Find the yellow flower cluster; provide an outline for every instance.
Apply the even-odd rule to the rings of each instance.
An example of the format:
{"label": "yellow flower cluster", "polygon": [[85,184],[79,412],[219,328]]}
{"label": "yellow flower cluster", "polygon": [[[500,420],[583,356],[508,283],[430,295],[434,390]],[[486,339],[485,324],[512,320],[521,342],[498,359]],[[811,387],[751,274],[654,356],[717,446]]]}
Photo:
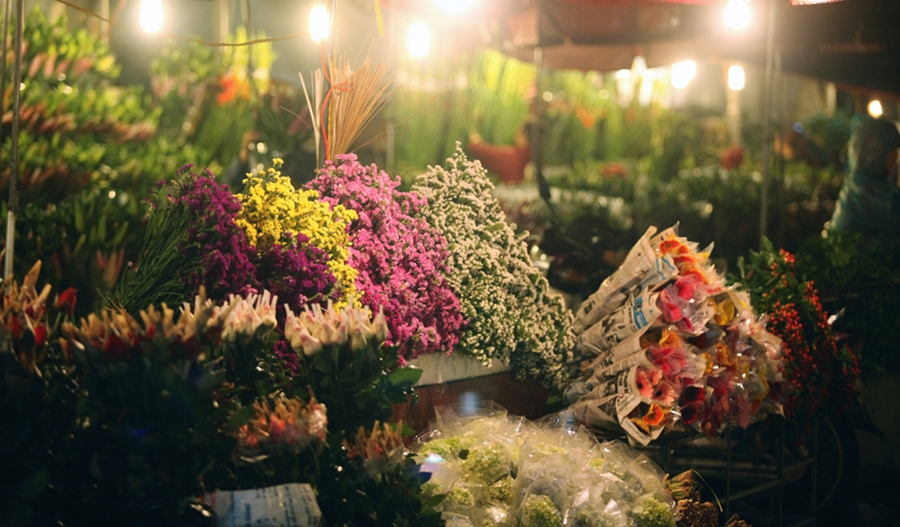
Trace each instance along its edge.
{"label": "yellow flower cluster", "polygon": [[348,265],[350,242],[346,227],[358,217],[356,212],[339,205],[332,210],[330,204],[320,199],[318,192],[314,190],[298,190],[294,188],[289,178],[280,174],[281,160],[275,159],[272,167],[264,173],[252,173],[244,180],[245,188],[244,193],[238,194],[242,207],[236,222],[244,230],[251,245],[258,247],[285,242],[285,234],[295,235],[300,232],[308,237],[311,244],[329,254],[329,267],[336,278],[342,301],[335,303],[338,308],[346,305],[350,298],[358,298],[355,283],[357,270]]}

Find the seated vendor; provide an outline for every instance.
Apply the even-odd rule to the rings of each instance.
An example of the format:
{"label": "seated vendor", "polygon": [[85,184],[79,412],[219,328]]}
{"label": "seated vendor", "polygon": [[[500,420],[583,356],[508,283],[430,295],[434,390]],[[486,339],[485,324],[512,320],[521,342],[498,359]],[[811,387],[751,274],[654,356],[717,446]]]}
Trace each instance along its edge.
{"label": "seated vendor", "polygon": [[895,174],[900,143],[900,134],[895,123],[885,119],[868,119],[858,126],[851,139],[849,147],[850,173],[844,181],[836,208],[830,222],[829,230],[844,232],[857,232],[865,235],[867,239],[882,239],[900,237],[900,189],[897,185]]}

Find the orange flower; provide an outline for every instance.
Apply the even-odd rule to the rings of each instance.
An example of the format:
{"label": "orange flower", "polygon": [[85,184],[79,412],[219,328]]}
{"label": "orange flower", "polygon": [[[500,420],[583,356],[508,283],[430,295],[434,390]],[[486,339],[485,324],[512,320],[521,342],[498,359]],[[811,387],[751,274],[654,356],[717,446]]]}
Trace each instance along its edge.
{"label": "orange flower", "polygon": [[656,403],[652,403],[649,408],[647,414],[644,416],[644,420],[651,426],[658,426],[662,424],[668,412]]}

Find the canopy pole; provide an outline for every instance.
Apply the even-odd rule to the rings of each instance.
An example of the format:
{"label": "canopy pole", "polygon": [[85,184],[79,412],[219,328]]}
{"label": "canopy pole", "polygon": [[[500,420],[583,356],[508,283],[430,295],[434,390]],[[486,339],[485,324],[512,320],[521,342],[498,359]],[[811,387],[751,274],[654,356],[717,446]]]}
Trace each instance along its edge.
{"label": "canopy pole", "polygon": [[[7,70],[6,70],[8,50],[9,22],[11,7],[11,0],[3,0],[3,14],[2,33],[3,37],[0,43],[0,55],[3,59],[0,63],[0,106],[2,106],[0,112],[5,113],[6,107],[5,92],[7,80]],[[2,125],[3,127],[2,119],[0,119],[0,144],[2,144],[3,136]]]}
{"label": "canopy pole", "polygon": [[760,249],[763,245],[762,239],[766,237],[768,228],[768,202],[769,182],[771,174],[771,163],[773,144],[771,111],[772,103],[772,94],[774,82],[775,56],[775,25],[776,19],[775,15],[777,0],[769,0],[767,8],[767,24],[765,70],[764,83],[763,118],[763,164],[760,194]]}
{"label": "canopy pole", "polygon": [[542,149],[542,135],[541,131],[543,116],[543,78],[544,72],[543,49],[543,40],[541,30],[541,22],[543,14],[543,2],[539,0],[535,4],[537,41],[534,51],[533,60],[535,68],[535,82],[534,87],[535,91],[532,106],[533,121],[530,136],[531,156],[534,167],[534,173],[540,196],[548,206],[553,222],[557,219],[556,211],[551,201],[551,193],[549,185],[544,177],[542,169],[543,162]]}
{"label": "canopy pole", "polygon": [[[10,163],[9,193],[5,256],[4,279],[12,276],[13,268],[15,241],[15,225],[19,204],[17,188],[18,170],[19,132],[21,90],[22,48],[24,17],[24,0],[17,0],[17,13],[15,37],[14,75],[13,80],[13,110]],[[3,57],[4,62],[7,57]]]}

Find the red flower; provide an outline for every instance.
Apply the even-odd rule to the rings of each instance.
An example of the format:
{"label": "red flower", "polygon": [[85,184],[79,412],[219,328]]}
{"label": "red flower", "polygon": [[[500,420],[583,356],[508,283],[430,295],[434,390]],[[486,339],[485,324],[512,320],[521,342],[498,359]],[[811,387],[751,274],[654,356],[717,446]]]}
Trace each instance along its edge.
{"label": "red flower", "polygon": [[58,295],[56,303],[56,308],[65,312],[69,316],[73,316],[75,310],[77,297],[77,290],[74,288],[68,288]]}
{"label": "red flower", "polygon": [[744,149],[738,146],[731,147],[722,154],[721,161],[723,168],[730,170],[738,169],[742,164],[744,157]]}
{"label": "red flower", "polygon": [[680,414],[681,412],[681,421],[686,425],[691,425],[697,421],[701,414],[702,407],[702,403],[694,403],[681,407]]}
{"label": "red flower", "polygon": [[6,324],[14,340],[18,340],[22,336],[22,332],[23,328],[22,323],[16,315],[10,315],[9,319],[7,320]]}
{"label": "red flower", "polygon": [[685,387],[682,393],[682,401],[688,405],[695,403],[702,402],[705,398],[706,392],[704,387],[697,385],[691,385],[686,387]]}
{"label": "red flower", "polygon": [[46,339],[48,331],[47,327],[43,325],[38,325],[34,330],[35,346],[42,347],[46,343]]}

